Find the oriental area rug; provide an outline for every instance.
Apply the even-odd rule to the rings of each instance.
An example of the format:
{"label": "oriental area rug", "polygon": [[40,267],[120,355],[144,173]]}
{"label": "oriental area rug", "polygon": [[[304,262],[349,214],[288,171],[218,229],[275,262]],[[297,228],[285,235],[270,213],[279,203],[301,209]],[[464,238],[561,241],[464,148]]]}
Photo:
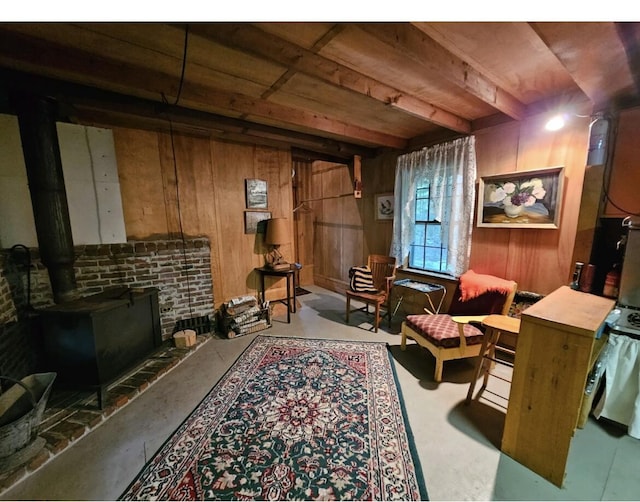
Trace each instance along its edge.
{"label": "oriental area rug", "polygon": [[151,459],[122,495],[121,500],[427,500],[427,494],[411,434],[406,421],[392,358],[386,343],[290,338],[259,335],[249,346],[191,414]]}

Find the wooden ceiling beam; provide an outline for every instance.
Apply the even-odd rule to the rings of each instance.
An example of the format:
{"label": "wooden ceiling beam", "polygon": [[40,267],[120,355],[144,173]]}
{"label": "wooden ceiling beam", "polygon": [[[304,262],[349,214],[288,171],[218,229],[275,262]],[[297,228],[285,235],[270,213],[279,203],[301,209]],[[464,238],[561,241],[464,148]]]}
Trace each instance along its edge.
{"label": "wooden ceiling beam", "polygon": [[432,39],[428,34],[426,29],[421,29],[421,23],[359,23],[358,27],[363,31],[392,47],[400,54],[413,60],[415,64],[435,73],[461,88],[498,110],[515,119],[520,120],[525,117],[526,107],[509,93],[495,84],[491,80]]}
{"label": "wooden ceiling beam", "polygon": [[265,100],[236,93],[231,93],[217,89],[205,88],[196,89],[191,85],[185,85],[180,102],[185,106],[196,109],[205,109],[209,106],[227,110],[231,109],[245,117],[262,117],[287,123],[312,130],[317,130],[337,136],[347,137],[354,141],[359,141],[368,146],[381,146],[393,148],[403,148],[407,143],[406,139],[372,130],[337,120],[315,113],[282,105],[274,105]]}
{"label": "wooden ceiling beam", "polygon": [[640,26],[638,23],[624,22],[617,22],[615,24],[618,35],[624,48],[628,63],[629,68],[636,88],[637,93],[640,93]]}
{"label": "wooden ceiling beam", "polygon": [[179,85],[179,61],[176,57],[176,74],[172,75],[162,71],[143,69],[137,66],[98,56],[70,46],[65,46],[18,33],[4,28],[0,28],[0,65],[20,71],[27,72],[66,81],[80,83],[111,91],[124,93],[150,99],[159,99],[163,94],[171,98],[176,96]]}
{"label": "wooden ceiling beam", "polygon": [[472,128],[469,121],[434,105],[426,102],[388,85],[371,78],[274,35],[267,33],[252,25],[227,23],[221,24],[191,24],[190,32],[234,49],[272,61],[286,67],[343,89],[358,93],[386,104],[418,118],[458,132],[469,133]]}
{"label": "wooden ceiling beam", "polygon": [[[75,48],[38,40],[24,35],[0,28],[0,46],[4,47],[0,55],[0,64],[26,72],[37,71],[40,75],[94,86],[99,89],[156,101],[174,102],[179,86],[179,76],[126,64],[103,57],[96,56]],[[406,139],[357,126],[309,112],[273,103],[266,100],[188,82],[184,84],[181,96],[181,104],[189,103],[190,107],[200,110],[230,110],[238,115],[271,121],[275,119],[301,129],[321,131],[331,136],[348,138],[361,142],[366,146],[379,146],[402,149],[406,144]],[[176,58],[176,71],[181,67]]]}
{"label": "wooden ceiling beam", "polygon": [[[311,52],[316,53],[342,31],[343,31],[344,26],[340,24],[335,24],[332,28],[325,33],[311,48]],[[270,88],[261,95],[262,99],[266,99],[277,91],[295,75],[300,72],[294,70],[288,69]]]}
{"label": "wooden ceiling beam", "polygon": [[146,124],[145,128],[168,130],[170,121],[178,129],[221,137],[238,141],[246,134],[245,143],[252,138],[260,138],[282,147],[295,147],[348,159],[354,155],[369,157],[374,155],[375,150],[351,143],[251,122],[174,105],[97,89],[81,85],[0,68],[0,79],[9,94],[13,89],[51,97],[57,100],[70,114],[105,121],[111,117],[115,120],[114,125],[135,124]]}
{"label": "wooden ceiling beam", "polygon": [[[596,109],[606,108],[617,101],[622,96],[629,95],[628,91],[634,84],[633,68],[627,59],[622,60],[612,56],[627,50],[620,38],[616,23],[604,22],[559,23],[539,22],[531,22],[530,26],[563,66],[580,89],[591,101]],[[571,44],[565,43],[568,39],[573,40]]]}
{"label": "wooden ceiling beam", "polygon": [[128,110],[116,111],[112,109],[104,110],[88,107],[76,107],[77,123],[105,128],[122,127],[154,131],[167,134],[172,132],[244,144],[252,144],[282,149],[289,149],[293,152],[305,151],[305,158],[316,160],[330,160],[338,162],[347,162],[355,155],[361,154],[371,157],[375,156],[373,151],[369,152],[346,145],[337,146],[328,144],[324,145],[307,141],[298,141],[273,134],[269,136],[266,132],[250,128],[213,128],[209,121],[195,124],[172,115],[162,118],[157,116],[149,117],[138,115],[131,115]]}

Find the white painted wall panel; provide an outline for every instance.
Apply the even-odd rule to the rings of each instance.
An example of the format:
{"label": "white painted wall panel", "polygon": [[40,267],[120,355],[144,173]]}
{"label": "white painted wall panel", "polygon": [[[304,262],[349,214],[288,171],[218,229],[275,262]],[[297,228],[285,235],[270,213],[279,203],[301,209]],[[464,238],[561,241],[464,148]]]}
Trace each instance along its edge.
{"label": "white painted wall panel", "polygon": [[115,152],[115,148],[112,130],[100,128],[86,128],[91,154],[99,221],[99,235],[101,243],[119,243],[126,242],[126,234]]}
{"label": "white painted wall panel", "polygon": [[61,158],[63,167],[65,182],[70,181],[80,181],[78,180],[93,182],[93,175],[91,167],[92,162],[87,135],[86,127],[71,124],[61,123],[56,123]]}
{"label": "white painted wall panel", "polygon": [[100,182],[96,184],[96,191],[98,203],[100,224],[99,228],[100,240],[101,243],[119,243],[126,242],[126,234],[119,182]]}
{"label": "white painted wall panel", "polygon": [[[57,128],[74,245],[127,242],[112,131],[105,129],[58,123]],[[17,119],[13,116],[0,114],[0,218],[0,247],[6,248],[18,243],[30,246],[37,246],[37,238]]]}
{"label": "white painted wall panel", "polygon": [[17,117],[9,115],[0,114],[0,247],[9,248],[16,244],[22,244],[28,246],[37,246],[37,238],[26,173]]}
{"label": "white painted wall panel", "polygon": [[112,130],[92,127],[86,127],[87,136],[90,147],[94,176],[96,182],[102,182],[119,183],[117,166]]}
{"label": "white painted wall panel", "polygon": [[16,244],[22,244],[29,247],[34,247],[38,246],[32,207],[25,174],[24,178],[7,176],[0,176],[0,248],[9,248]]}
{"label": "white painted wall panel", "polygon": [[69,213],[74,244],[80,245],[85,244],[95,244],[100,243],[99,223],[96,199],[93,182],[73,179],[69,180],[65,177],[65,185],[69,207]]}
{"label": "white painted wall panel", "polygon": [[88,138],[87,128],[71,124],[57,123],[57,130],[66,191],[74,245],[100,243],[99,224],[97,208],[97,199],[95,193],[92,164],[92,158]]}
{"label": "white painted wall panel", "polygon": [[26,181],[26,170],[24,161],[17,117],[9,115],[0,114],[0,151],[2,155],[0,157],[0,172],[1,176],[21,177]]}

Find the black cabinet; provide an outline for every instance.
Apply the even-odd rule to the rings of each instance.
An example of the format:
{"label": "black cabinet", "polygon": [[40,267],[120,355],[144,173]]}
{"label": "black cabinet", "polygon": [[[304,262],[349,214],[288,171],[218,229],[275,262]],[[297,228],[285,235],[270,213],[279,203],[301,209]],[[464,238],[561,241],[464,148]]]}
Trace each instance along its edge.
{"label": "black cabinet", "polygon": [[118,288],[63,304],[53,306],[41,311],[40,318],[47,369],[57,373],[57,384],[68,388],[97,390],[100,408],[103,404],[106,387],[138,364],[162,344],[157,288],[138,289]]}

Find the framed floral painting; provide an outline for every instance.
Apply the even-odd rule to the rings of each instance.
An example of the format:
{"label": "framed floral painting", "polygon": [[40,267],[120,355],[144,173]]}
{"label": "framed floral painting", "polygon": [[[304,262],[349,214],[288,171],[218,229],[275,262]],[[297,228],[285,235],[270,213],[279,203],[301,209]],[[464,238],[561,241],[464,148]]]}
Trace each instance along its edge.
{"label": "framed floral painting", "polygon": [[479,181],[477,216],[477,227],[558,229],[562,202],[564,174],[564,167],[551,167],[535,170],[514,172],[481,177]]}

